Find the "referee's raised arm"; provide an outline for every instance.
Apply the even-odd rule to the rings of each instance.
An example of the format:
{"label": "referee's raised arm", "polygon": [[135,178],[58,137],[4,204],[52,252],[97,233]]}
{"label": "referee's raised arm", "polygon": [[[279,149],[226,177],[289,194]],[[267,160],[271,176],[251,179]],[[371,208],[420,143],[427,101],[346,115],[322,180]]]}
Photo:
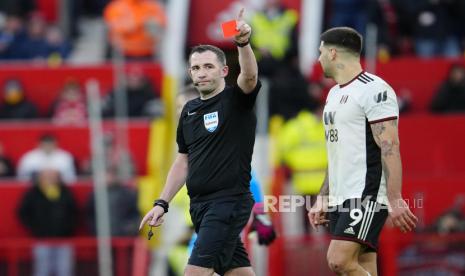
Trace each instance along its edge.
{"label": "referee's raised arm", "polygon": [[238,49],[239,61],[240,69],[240,73],[236,82],[243,92],[247,94],[253,91],[253,90],[257,84],[258,78],[258,68],[255,56],[253,51],[250,45],[250,38],[252,30],[250,26],[243,19],[244,8],[242,8],[239,13],[237,20],[237,27],[239,34],[235,36],[234,41]]}

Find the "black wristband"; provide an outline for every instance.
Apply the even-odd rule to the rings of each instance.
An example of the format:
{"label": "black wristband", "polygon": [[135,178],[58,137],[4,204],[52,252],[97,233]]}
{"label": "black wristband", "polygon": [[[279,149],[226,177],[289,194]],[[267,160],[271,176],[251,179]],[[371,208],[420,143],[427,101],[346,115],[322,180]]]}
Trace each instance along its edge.
{"label": "black wristband", "polygon": [[237,47],[241,47],[241,48],[246,46],[250,43],[250,39],[249,38],[246,42],[240,43],[234,40],[234,42]]}
{"label": "black wristband", "polygon": [[156,207],[154,206],[159,206],[163,208],[164,209],[164,213],[168,213],[169,206],[168,202],[162,199],[157,199],[156,201],[155,199],[153,206]]}

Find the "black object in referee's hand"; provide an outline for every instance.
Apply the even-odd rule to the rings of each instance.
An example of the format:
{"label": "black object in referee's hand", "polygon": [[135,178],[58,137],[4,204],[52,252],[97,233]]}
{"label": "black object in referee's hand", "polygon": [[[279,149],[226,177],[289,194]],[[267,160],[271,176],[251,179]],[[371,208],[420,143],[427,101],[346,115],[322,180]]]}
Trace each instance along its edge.
{"label": "black object in referee's hand", "polygon": [[154,226],[150,226],[150,228],[148,234],[148,240],[150,240],[154,234],[153,235],[152,227]]}

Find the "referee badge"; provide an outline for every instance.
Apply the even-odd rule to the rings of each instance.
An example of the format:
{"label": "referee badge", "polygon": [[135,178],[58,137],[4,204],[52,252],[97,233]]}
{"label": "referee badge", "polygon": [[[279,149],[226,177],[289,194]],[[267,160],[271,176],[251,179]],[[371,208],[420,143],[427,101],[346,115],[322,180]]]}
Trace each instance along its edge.
{"label": "referee badge", "polygon": [[204,125],[206,129],[210,132],[214,132],[216,129],[219,122],[218,113],[217,111],[215,112],[209,113],[204,115]]}

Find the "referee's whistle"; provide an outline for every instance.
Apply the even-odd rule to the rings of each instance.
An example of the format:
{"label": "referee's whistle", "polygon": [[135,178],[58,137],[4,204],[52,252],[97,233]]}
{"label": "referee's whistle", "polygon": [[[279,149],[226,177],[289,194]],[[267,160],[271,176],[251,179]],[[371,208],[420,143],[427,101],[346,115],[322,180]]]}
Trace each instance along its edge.
{"label": "referee's whistle", "polygon": [[154,234],[153,235],[152,227],[151,225],[148,233],[148,240],[150,240]]}

